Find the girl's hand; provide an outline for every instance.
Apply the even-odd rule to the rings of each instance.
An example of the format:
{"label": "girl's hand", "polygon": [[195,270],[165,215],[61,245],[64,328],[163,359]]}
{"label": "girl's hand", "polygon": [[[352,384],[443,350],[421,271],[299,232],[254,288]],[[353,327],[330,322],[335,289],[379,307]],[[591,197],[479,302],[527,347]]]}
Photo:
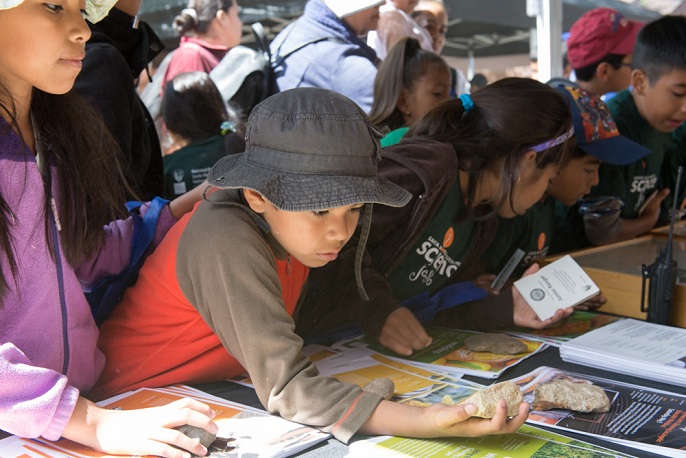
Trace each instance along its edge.
{"label": "girl's hand", "polygon": [[172,428],[187,424],[202,428],[215,435],[219,428],[212,420],[214,413],[206,404],[190,399],[182,399],[164,406],[134,410],[110,410],[102,408],[84,398],[80,398],[69,422],[62,436],[107,454],[136,455],[152,455],[170,458],[191,458],[191,453],[200,456],[205,456],[208,450],[196,439],[192,439]]}
{"label": "girl's hand", "polygon": [[424,349],[432,342],[432,338],[428,335],[422,325],[408,308],[404,307],[399,307],[388,316],[381,331],[379,339],[380,344],[388,348],[401,355],[409,356],[416,350]]}
{"label": "girl's hand", "polygon": [[[513,304],[513,316],[514,324],[521,327],[525,327],[535,329],[543,329],[556,323],[569,316],[574,311],[573,307],[562,308],[557,310],[553,316],[545,320],[541,320],[531,307],[524,299],[516,287],[512,286]],[[524,272],[523,276],[531,275],[539,270],[539,265],[534,263]]]}

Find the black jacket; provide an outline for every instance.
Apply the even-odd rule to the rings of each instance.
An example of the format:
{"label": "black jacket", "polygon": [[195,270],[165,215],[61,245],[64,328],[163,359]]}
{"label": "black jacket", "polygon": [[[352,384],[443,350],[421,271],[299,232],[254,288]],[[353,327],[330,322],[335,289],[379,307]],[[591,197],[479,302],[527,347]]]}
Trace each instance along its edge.
{"label": "black jacket", "polygon": [[86,45],[86,54],[82,69],[73,88],[100,111],[105,121],[124,154],[125,166],[135,190],[144,201],[163,194],[163,170],[160,143],[151,117],[137,93],[134,81],[152,58],[163,49],[163,44],[148,25],[141,22],[136,30],[132,26],[133,17],[114,8],[106,18],[96,24],[89,24],[93,35]]}

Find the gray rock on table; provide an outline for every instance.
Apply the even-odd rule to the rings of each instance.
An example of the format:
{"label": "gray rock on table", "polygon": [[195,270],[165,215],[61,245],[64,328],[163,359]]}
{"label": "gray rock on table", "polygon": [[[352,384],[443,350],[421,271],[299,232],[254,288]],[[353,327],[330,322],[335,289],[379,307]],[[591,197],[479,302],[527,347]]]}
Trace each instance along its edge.
{"label": "gray rock on table", "polygon": [[499,354],[513,355],[525,352],[528,348],[526,344],[520,340],[505,334],[499,333],[482,333],[469,336],[465,339],[465,343],[468,349],[475,352],[489,352]]}
{"label": "gray rock on table", "polygon": [[[175,428],[173,428],[192,439],[199,439],[199,442],[209,450],[210,447],[217,437],[216,434],[212,434],[208,432],[204,429],[190,425],[183,425]],[[197,455],[193,455],[194,457]]]}
{"label": "gray rock on table", "polygon": [[598,412],[605,412],[609,411],[610,405],[610,401],[603,389],[595,385],[585,382],[576,382],[565,379],[556,379],[554,380],[537,385],[534,391],[534,399],[532,405],[532,410],[541,410],[562,409],[585,413]]}

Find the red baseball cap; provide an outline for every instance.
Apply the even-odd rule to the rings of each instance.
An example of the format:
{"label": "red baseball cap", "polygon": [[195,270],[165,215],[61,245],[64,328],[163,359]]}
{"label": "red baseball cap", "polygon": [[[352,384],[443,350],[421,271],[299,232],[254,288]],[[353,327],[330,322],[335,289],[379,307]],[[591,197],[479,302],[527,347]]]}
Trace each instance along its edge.
{"label": "red baseball cap", "polygon": [[587,12],[572,25],[567,43],[567,55],[572,68],[579,69],[598,62],[604,57],[609,54],[627,55],[632,53],[637,35],[644,23],[630,20],[614,9],[608,8],[596,8]]}

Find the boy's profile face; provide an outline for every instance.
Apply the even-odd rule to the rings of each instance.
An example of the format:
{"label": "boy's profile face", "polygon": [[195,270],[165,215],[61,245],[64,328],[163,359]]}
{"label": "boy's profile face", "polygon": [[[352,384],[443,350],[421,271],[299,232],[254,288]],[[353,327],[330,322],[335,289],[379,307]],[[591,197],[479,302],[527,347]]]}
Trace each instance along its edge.
{"label": "boy's profile face", "polygon": [[640,70],[634,70],[632,74],[633,90],[633,96],[640,113],[652,128],[664,133],[670,133],[682,124],[686,119],[686,69],[675,69],[664,74],[654,82],[650,81],[645,73]]}
{"label": "boy's profile face", "polygon": [[358,204],[316,211],[291,212],[278,209],[257,192],[245,188],[244,195],[252,210],[260,214],[271,227],[271,233],[288,253],[306,266],[312,268],[321,267],[336,259],[339,252],[355,231],[363,204]]}
{"label": "boy's profile face", "polygon": [[571,159],[566,166],[561,169],[558,175],[551,180],[548,189],[548,194],[559,201],[564,205],[571,206],[584,196],[590,193],[591,188],[599,183],[598,171],[601,163],[601,161],[593,156],[587,154],[582,157]]}

